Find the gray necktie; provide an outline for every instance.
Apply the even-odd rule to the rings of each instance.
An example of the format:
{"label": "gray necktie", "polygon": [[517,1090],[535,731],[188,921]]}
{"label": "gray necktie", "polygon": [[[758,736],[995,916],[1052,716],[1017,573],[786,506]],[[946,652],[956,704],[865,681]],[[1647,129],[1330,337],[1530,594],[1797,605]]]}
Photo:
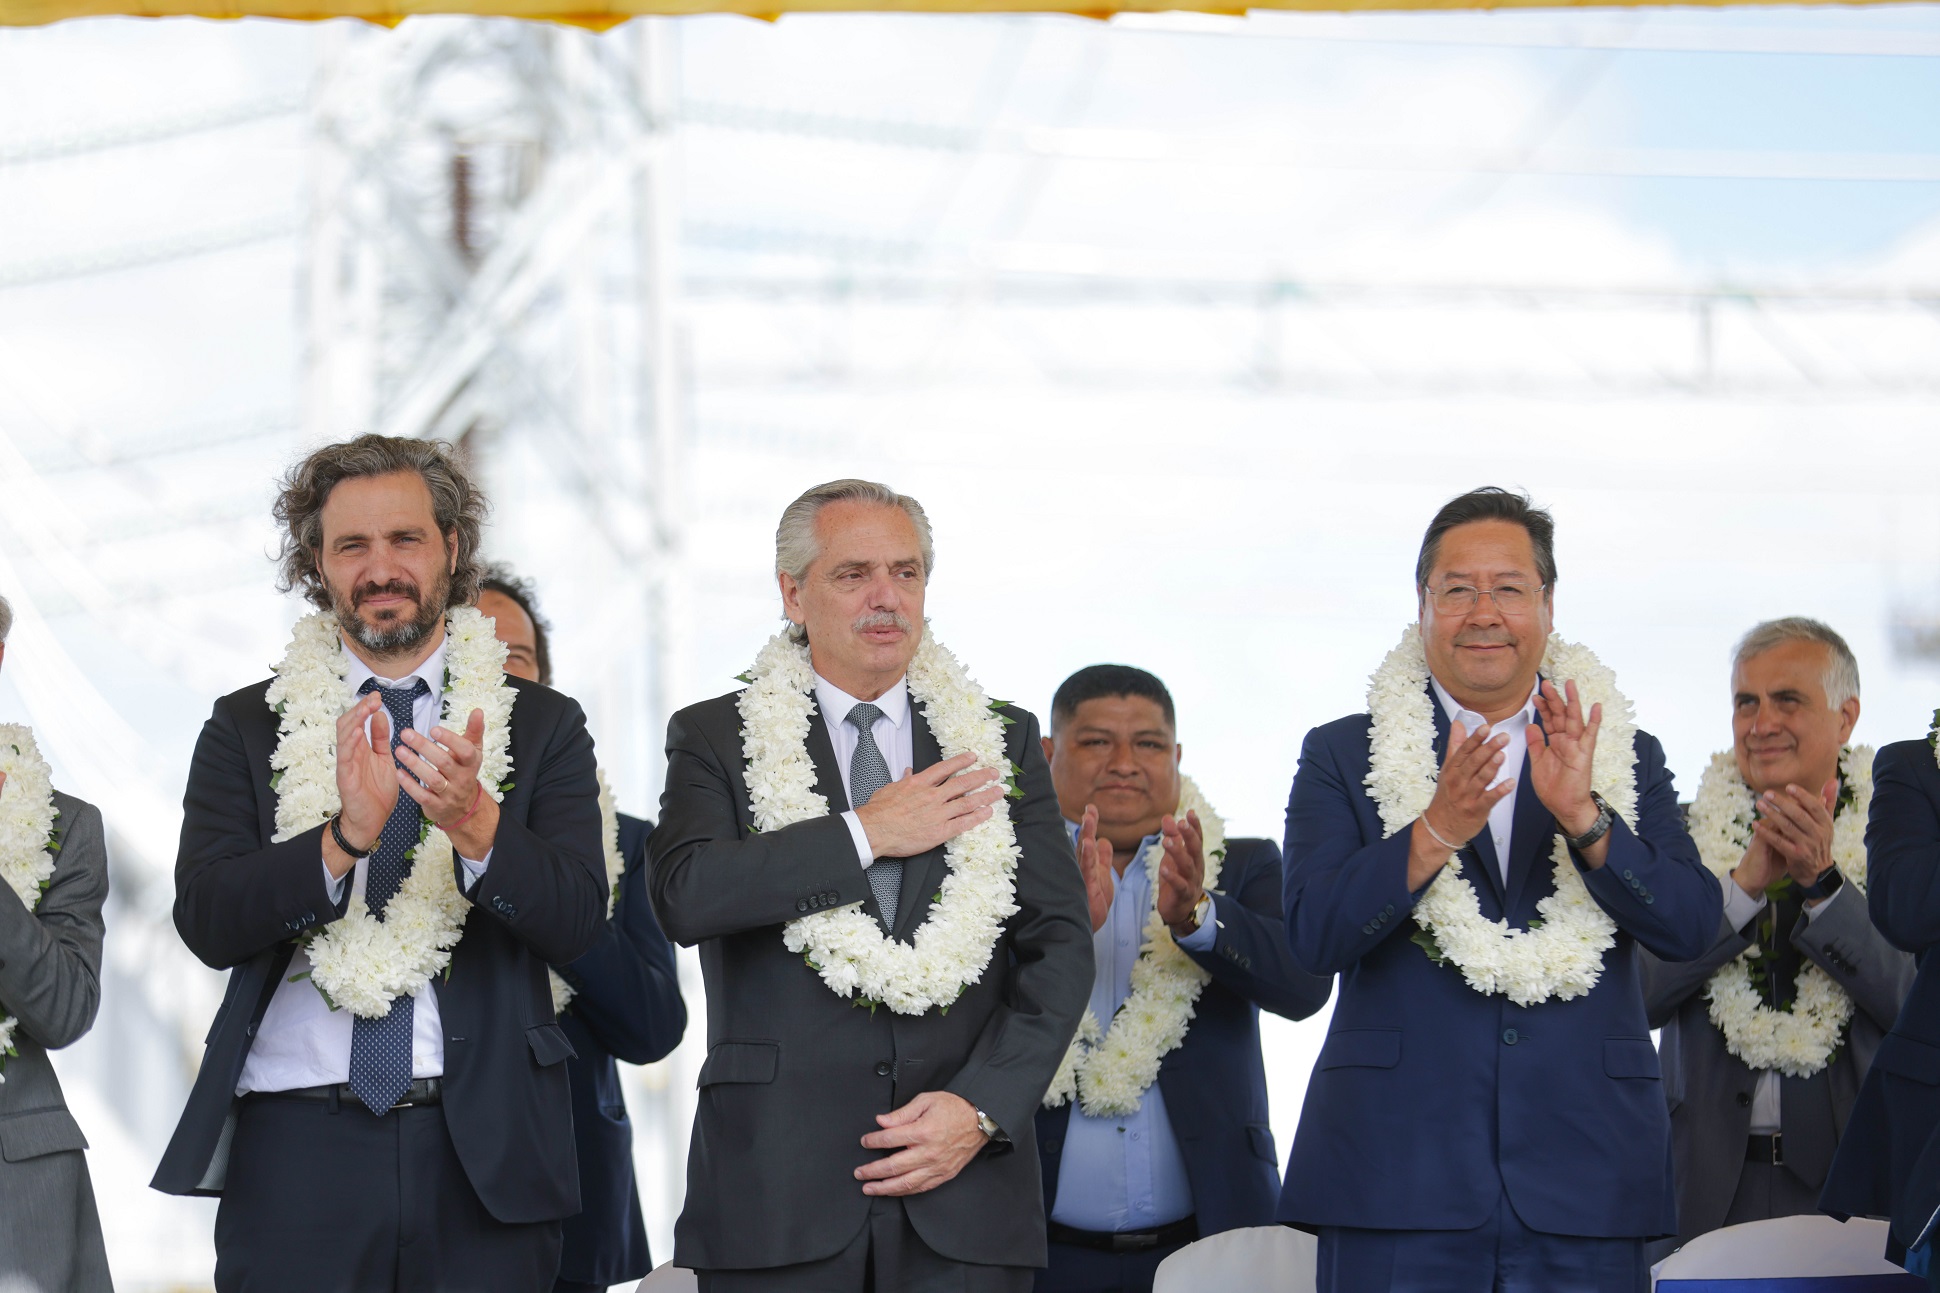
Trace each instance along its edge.
{"label": "gray necktie", "polygon": [[[890,771],[873,735],[873,725],[884,713],[872,703],[858,703],[848,713],[845,720],[857,729],[858,739],[850,764],[850,796],[852,808],[859,809],[892,780]],[[881,857],[866,870],[870,886],[881,910],[885,930],[893,929],[898,908],[904,868],[903,859]]]}

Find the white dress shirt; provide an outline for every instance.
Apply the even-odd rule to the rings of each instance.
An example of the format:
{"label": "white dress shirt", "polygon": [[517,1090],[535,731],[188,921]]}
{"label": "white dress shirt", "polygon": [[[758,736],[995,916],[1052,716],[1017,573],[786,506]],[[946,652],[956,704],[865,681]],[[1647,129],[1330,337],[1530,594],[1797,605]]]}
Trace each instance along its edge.
{"label": "white dress shirt", "polygon": [[[308,976],[312,963],[300,945],[274,994],[252,1042],[235,1093],[287,1090],[348,1082],[353,1017],[349,1009],[332,1011]],[[442,1076],[444,1051],[435,986],[428,984],[416,999],[413,1021],[412,1077]],[[446,644],[441,643],[428,659],[404,678],[378,680],[385,686],[407,685],[412,677],[423,678],[429,690],[415,699],[411,728],[426,733],[441,722]],[[364,892],[368,859],[359,859],[347,877],[332,879],[325,870],[326,885],[333,901],[341,901],[346,879],[357,896]],[[375,674],[355,653],[349,653],[348,683],[354,691]],[[482,862],[462,858],[468,892],[490,865],[490,851]]]}
{"label": "white dress shirt", "polygon": [[[901,780],[913,765],[913,728],[910,699],[905,676],[872,702],[881,712],[871,728],[878,749],[884,758],[892,781]],[[846,798],[853,802],[853,791],[850,782],[851,762],[860,739],[858,729],[846,719],[855,705],[863,703],[819,675],[815,675],[815,699],[829,733]],[[876,861],[865,830],[853,808],[841,814],[855,844],[862,867],[866,869]]]}
{"label": "white dress shirt", "polygon": [[[1458,723],[1471,734],[1480,728],[1489,728],[1488,736],[1507,735],[1509,739],[1497,774],[1490,784],[1491,788],[1508,778],[1520,776],[1527,753],[1526,729],[1536,718],[1535,698],[1541,684],[1539,679],[1523,709],[1491,726],[1483,716],[1460,705],[1432,674],[1431,685],[1452,727]],[[1516,793],[1511,793],[1499,800],[1489,811],[1488,826],[1496,855],[1499,874],[1506,893]]]}
{"label": "white dress shirt", "polygon": [[[1781,1085],[1779,1071],[1767,1069],[1757,1072],[1749,1131],[1753,1135],[1768,1135],[1781,1131]],[[1763,894],[1753,899],[1727,874],[1721,878],[1724,899],[1723,914],[1731,929],[1742,930],[1767,907],[1768,900]],[[1805,917],[1809,921],[1844,892],[1843,888],[1816,906],[1804,906]],[[1777,937],[1790,937],[1790,931],[1778,931]]]}

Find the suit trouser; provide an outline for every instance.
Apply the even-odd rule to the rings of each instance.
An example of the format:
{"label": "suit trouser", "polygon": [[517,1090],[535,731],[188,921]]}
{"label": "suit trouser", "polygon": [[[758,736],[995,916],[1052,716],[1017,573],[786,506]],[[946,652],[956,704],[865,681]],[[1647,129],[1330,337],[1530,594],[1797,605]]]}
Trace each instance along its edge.
{"label": "suit trouser", "polygon": [[867,1222],[846,1248],[830,1257],[810,1262],[770,1268],[697,1271],[700,1293],[1030,1293],[1033,1269],[972,1264],[945,1259],[927,1245],[909,1222],[901,1198],[873,1196]]}
{"label": "suit trouser", "polygon": [[452,1145],[441,1105],[403,1107],[377,1118],[358,1101],[331,1102],[258,1096],[242,1099],[215,1231],[217,1293],[545,1293],[552,1285],[560,1254],[560,1222],[505,1224],[490,1216],[474,1191]]}
{"label": "suit trouser", "polygon": [[1646,1293],[1649,1280],[1642,1239],[1565,1236],[1531,1230],[1519,1217],[1504,1192],[1492,1218],[1472,1230],[1394,1231],[1323,1227],[1318,1234],[1317,1293],[1579,1293]]}

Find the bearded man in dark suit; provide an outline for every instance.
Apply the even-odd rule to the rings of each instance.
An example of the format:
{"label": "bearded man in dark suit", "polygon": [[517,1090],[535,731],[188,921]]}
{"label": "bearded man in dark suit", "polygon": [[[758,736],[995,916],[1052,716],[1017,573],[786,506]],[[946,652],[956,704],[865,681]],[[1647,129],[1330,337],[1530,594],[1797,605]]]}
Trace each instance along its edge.
{"label": "bearded man in dark suit", "polygon": [[579,705],[546,687],[502,675],[504,650],[474,608],[484,500],[446,445],[368,435],[316,451],[289,473],[279,498],[285,587],[300,588],[320,613],[302,621],[277,676],[218,700],[190,768],[176,878],[175,922],[190,950],[231,977],[190,1100],[152,1183],[169,1194],[218,1194],[215,1283],[219,1293],[378,1293],[395,1289],[543,1293],[557,1270],[562,1219],[581,1210],[565,1061],[573,1049],[555,1019],[546,966],[571,962],[595,943],[607,902],[593,748]]}
{"label": "bearded man in dark suit", "polygon": [[675,941],[701,946],[710,1028],[674,1261],[698,1271],[703,1293],[767,1290],[929,1290],[1023,1293],[1047,1249],[1032,1118],[1069,1044],[1093,979],[1087,901],[1031,715],[987,698],[926,635],[923,600],[934,562],[927,519],[917,501],[870,482],[845,479],[808,491],[782,515],[775,567],[789,629],[765,647],[743,691],[683,709],[669,724],[667,784],[651,846],[654,906]]}

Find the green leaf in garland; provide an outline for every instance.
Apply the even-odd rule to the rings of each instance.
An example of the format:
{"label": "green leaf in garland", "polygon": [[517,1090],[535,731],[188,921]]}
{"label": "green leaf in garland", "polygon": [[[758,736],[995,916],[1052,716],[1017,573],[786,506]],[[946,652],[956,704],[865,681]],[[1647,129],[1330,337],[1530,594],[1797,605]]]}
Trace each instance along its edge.
{"label": "green leaf in garland", "polygon": [[743,672],[735,675],[736,680],[740,681],[745,685],[753,686],[754,680],[750,672]]}
{"label": "green leaf in garland", "polygon": [[1439,965],[1448,964],[1448,959],[1431,932],[1417,923],[1414,933],[1410,936],[1410,941],[1423,949],[1432,963]]}

